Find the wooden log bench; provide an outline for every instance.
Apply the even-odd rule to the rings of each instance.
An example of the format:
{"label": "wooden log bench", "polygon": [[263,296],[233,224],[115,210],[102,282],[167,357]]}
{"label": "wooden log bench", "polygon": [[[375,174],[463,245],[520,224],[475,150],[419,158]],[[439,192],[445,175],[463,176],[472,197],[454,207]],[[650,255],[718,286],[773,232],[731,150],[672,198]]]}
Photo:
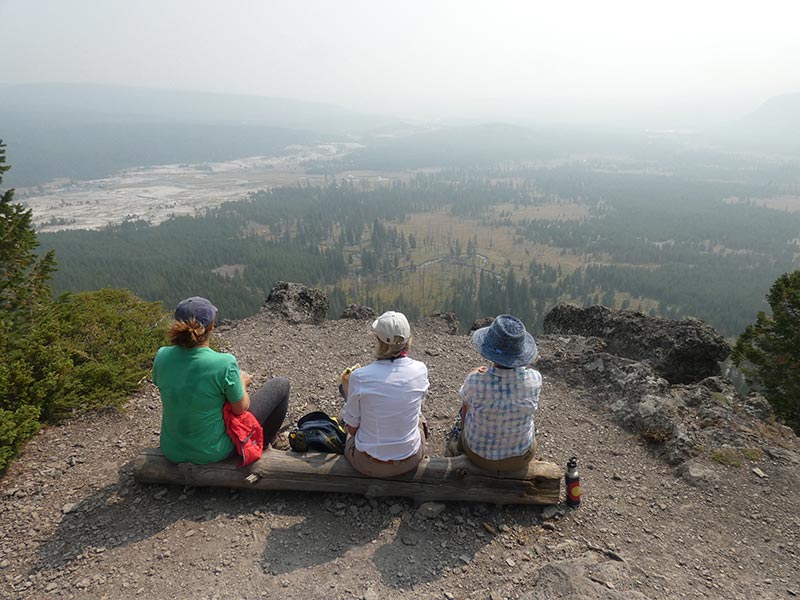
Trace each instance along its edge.
{"label": "wooden log bench", "polygon": [[526,470],[501,475],[481,470],[463,457],[425,457],[413,472],[390,478],[373,478],[362,475],[353,469],[342,455],[315,453],[299,453],[268,450],[259,461],[243,468],[237,468],[238,457],[211,464],[173,463],[166,459],[159,448],[146,448],[141,451],[134,461],[134,477],[138,482],[202,486],[230,487],[277,491],[284,490],[355,493],[370,497],[391,496],[411,497],[417,502],[436,501],[463,501],[499,504],[529,504],[550,505],[558,503],[563,470],[550,462],[532,461]]}

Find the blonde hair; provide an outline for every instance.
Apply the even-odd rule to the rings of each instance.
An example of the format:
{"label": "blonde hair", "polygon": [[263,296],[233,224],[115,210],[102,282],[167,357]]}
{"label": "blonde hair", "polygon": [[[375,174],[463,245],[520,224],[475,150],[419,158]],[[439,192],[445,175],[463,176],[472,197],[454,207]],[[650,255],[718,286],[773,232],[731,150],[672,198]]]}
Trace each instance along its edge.
{"label": "blonde hair", "polygon": [[413,336],[410,336],[406,341],[402,337],[396,336],[391,344],[385,342],[375,335],[376,344],[375,351],[375,356],[377,360],[391,359],[396,357],[409,349]]}
{"label": "blonde hair", "polygon": [[186,349],[194,348],[205,344],[210,338],[212,326],[206,327],[193,318],[188,321],[176,321],[169,327],[168,336],[171,343]]}

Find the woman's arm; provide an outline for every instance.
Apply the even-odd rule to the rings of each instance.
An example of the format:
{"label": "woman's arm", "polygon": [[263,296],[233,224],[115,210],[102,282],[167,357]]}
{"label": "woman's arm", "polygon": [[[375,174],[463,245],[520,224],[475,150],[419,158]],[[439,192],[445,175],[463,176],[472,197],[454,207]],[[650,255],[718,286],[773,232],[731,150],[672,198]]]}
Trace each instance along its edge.
{"label": "woman's arm", "polygon": [[231,403],[232,412],[236,415],[241,415],[249,409],[250,403],[250,396],[247,388],[252,384],[253,378],[250,374],[243,370],[240,370],[240,376],[244,392],[242,399],[239,402]]}

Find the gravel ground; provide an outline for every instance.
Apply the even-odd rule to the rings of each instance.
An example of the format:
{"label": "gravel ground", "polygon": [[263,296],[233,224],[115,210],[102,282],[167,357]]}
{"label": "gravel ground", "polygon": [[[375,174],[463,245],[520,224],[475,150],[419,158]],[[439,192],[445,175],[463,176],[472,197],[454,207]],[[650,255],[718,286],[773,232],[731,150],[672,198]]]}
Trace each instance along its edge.
{"label": "gravel ground", "polygon": [[[247,598],[410,599],[681,598],[772,599],[800,596],[800,521],[797,464],[767,455],[736,469],[706,459],[696,462],[698,472],[688,477],[655,456],[636,436],[622,429],[582,394],[546,373],[537,422],[540,458],[562,464],[574,453],[579,457],[584,500],[576,512],[563,508],[448,503],[439,514],[421,514],[411,500],[399,498],[377,500],[351,495],[289,492],[258,492],[142,485],[132,479],[132,462],[140,448],[157,445],[161,411],[157,391],[149,382],[123,409],[79,418],[39,433],[0,482],[0,597],[5,598],[176,598],[209,599]],[[220,328],[221,346],[233,352],[258,381],[285,374],[293,382],[289,423],[314,408],[336,414],[341,406],[335,387],[335,375],[348,364],[369,362],[371,346],[365,321],[329,321],[318,326],[289,324],[262,314]],[[433,453],[442,453],[444,436],[459,405],[457,390],[468,368],[483,363],[465,336],[453,336],[431,321],[416,327],[412,356],[428,364],[432,389],[423,409],[433,432]],[[539,337],[541,356],[552,355],[558,339]]]}

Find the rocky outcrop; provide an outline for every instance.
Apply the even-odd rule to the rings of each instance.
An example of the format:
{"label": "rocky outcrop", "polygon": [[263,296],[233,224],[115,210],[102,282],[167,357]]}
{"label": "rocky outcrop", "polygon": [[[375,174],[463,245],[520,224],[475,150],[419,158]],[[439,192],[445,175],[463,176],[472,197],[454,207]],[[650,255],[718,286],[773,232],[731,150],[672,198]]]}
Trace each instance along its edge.
{"label": "rocky outcrop", "polygon": [[727,357],[731,349],[728,343],[711,327],[702,321],[692,318],[673,320],[650,317],[639,312],[611,310],[602,306],[595,306],[584,309],[573,305],[560,305],[551,310],[544,318],[544,333],[599,337],[604,340],[608,353],[648,364],[660,376],[674,384],[696,383],[707,377],[720,375],[719,363]]}
{"label": "rocky outcrop", "polygon": [[349,304],[342,313],[339,318],[341,319],[366,320],[374,319],[378,316],[376,311],[372,307],[356,304]]}
{"label": "rocky outcrop", "polygon": [[[459,328],[459,321],[457,316],[451,312],[445,312],[443,313],[437,313],[422,319],[418,323],[419,326],[429,328],[433,331],[450,335],[457,335]],[[413,325],[412,330],[413,333]]]}
{"label": "rocky outcrop", "polygon": [[472,325],[470,329],[470,333],[482,328],[490,326],[493,323],[494,319],[493,317],[482,317],[475,320]]}
{"label": "rocky outcrop", "polygon": [[268,296],[262,310],[284,319],[294,324],[305,323],[317,323],[325,319],[328,308],[328,302],[327,295],[321,290],[309,287],[302,284],[289,282],[278,282]]}
{"label": "rocky outcrop", "polygon": [[731,382],[719,377],[709,377],[695,384],[671,385],[648,364],[608,353],[606,340],[573,336],[545,336],[540,340],[544,355],[535,364],[545,377],[560,379],[580,392],[587,402],[609,413],[613,419],[635,434],[670,464],[680,464],[707,450],[726,449],[736,455],[742,449],[759,448],[787,463],[797,464],[797,453],[784,448],[783,440],[792,438],[791,432],[784,426],[775,423],[770,405],[760,394],[753,394],[741,399]]}

